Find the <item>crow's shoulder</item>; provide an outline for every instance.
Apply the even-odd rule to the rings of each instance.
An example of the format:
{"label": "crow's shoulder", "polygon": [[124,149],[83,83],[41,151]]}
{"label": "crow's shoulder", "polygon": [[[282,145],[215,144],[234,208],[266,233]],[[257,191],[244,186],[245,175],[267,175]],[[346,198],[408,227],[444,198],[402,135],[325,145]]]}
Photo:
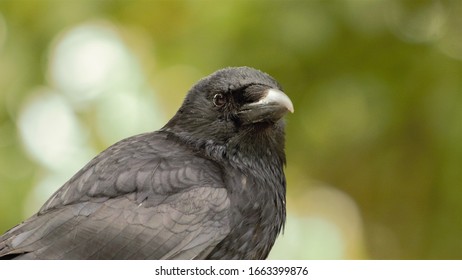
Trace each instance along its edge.
{"label": "crow's shoulder", "polygon": [[203,157],[186,145],[178,142],[168,133],[160,131],[137,135],[118,142],[102,152],[77,173],[54,194],[40,210],[39,214],[60,206],[85,201],[97,199],[103,200],[135,192],[137,202],[142,203],[147,207],[156,205],[171,194],[198,187],[224,188],[224,185],[220,168],[217,164]]}

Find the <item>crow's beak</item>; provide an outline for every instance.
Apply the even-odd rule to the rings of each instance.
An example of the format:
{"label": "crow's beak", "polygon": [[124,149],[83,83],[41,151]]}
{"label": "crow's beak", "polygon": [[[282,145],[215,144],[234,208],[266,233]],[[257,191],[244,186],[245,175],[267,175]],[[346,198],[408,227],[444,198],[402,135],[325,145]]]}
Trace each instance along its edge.
{"label": "crow's beak", "polygon": [[294,113],[294,108],[292,103],[289,97],[283,92],[277,89],[271,88],[266,90],[262,97],[258,101],[244,105],[241,108],[239,115],[240,118],[243,123],[254,123],[268,121],[275,122],[282,118],[287,112]]}

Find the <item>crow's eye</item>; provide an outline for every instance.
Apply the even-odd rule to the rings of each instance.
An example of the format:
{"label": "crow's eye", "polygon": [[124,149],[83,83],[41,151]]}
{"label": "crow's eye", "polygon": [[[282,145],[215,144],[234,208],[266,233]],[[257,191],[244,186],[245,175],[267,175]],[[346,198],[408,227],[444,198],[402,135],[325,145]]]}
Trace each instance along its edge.
{"label": "crow's eye", "polygon": [[213,100],[213,104],[218,107],[222,107],[221,106],[225,105],[226,102],[226,98],[221,94],[216,94],[215,96],[214,94]]}

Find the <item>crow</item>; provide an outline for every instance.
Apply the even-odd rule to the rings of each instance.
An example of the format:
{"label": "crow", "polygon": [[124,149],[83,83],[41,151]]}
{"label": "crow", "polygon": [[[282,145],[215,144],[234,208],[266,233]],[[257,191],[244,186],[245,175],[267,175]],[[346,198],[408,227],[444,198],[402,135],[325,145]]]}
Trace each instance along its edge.
{"label": "crow", "polygon": [[0,259],[266,259],[278,235],[284,227],[286,216],[286,181],[283,169],[286,161],[284,151],[285,139],[283,115],[293,111],[293,104],[276,80],[267,74],[249,67],[231,67],[222,69],[198,81],[188,92],[180,108],[170,121],[160,130],[130,137],[118,142],[99,154],[54,193],[36,214],[0,236]]}

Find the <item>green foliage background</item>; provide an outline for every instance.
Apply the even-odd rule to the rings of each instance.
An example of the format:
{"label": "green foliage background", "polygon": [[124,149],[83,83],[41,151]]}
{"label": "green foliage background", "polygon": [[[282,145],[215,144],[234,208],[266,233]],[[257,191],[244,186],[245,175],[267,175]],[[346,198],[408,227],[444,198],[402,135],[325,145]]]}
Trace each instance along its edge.
{"label": "green foliage background", "polygon": [[[303,221],[312,214],[311,194],[322,184],[346,196],[356,207],[361,224],[354,245],[338,258],[403,259],[461,259],[462,255],[462,37],[461,25],[462,1],[394,1],[380,0],[318,1],[20,1],[0,0],[0,231],[5,231],[28,216],[24,210],[27,198],[36,183],[46,171],[26,153],[17,126],[21,106],[28,98],[32,88],[48,83],[47,68],[50,61],[50,49],[63,31],[88,22],[104,22],[115,27],[140,64],[148,85],[154,89],[165,116],[161,124],[174,114],[188,88],[199,78],[225,66],[249,65],[269,73],[279,81],[294,103],[295,113],[287,117],[288,197],[289,212]],[[88,125],[89,143],[99,152],[110,144],[100,139],[91,114],[78,113],[80,120]],[[281,246],[273,258],[306,258],[300,254],[285,252]],[[349,217],[338,215],[333,219],[349,224]],[[287,227],[285,235],[288,239],[296,229]],[[329,206],[330,201],[316,200],[316,204]],[[311,258],[323,258],[322,254],[313,254]],[[296,242],[305,240],[302,234]],[[322,248],[331,244],[316,244]]]}

